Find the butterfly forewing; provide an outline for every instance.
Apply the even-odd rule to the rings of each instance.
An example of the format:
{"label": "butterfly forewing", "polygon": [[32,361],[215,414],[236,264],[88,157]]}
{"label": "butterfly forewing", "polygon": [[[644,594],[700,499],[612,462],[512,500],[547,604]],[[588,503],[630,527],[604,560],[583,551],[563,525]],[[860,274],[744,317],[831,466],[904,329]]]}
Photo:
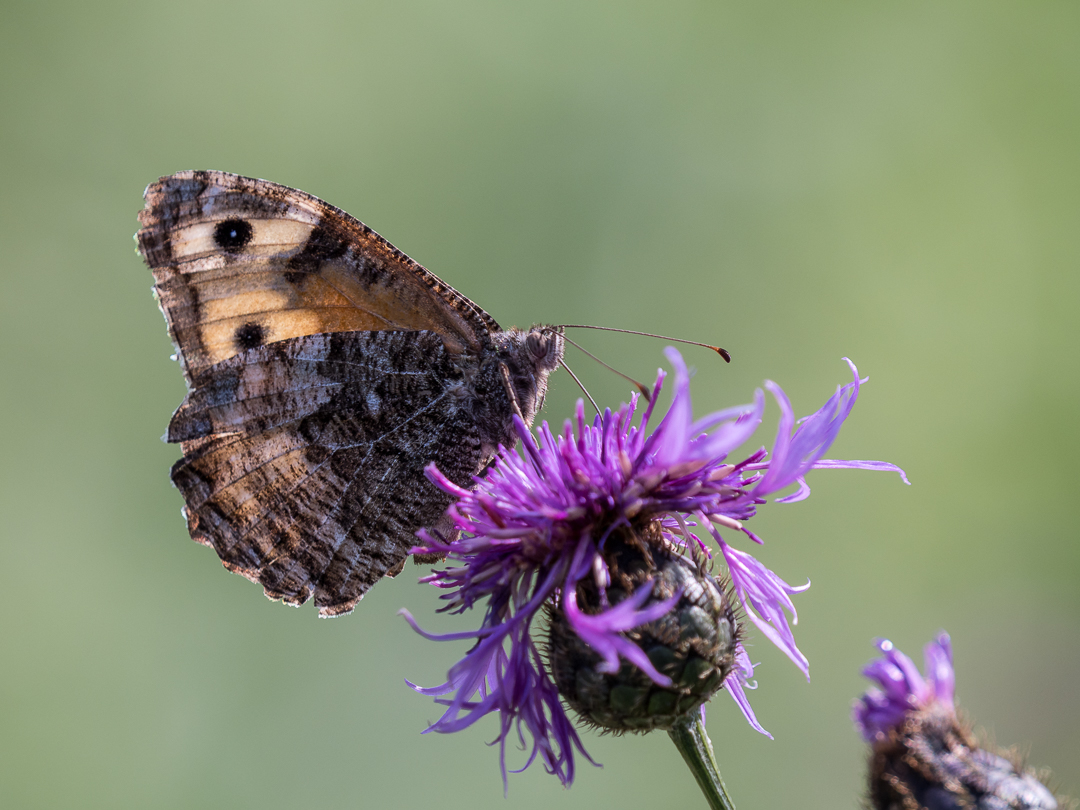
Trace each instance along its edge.
{"label": "butterfly forewing", "polygon": [[300,191],[272,183],[220,172],[182,172],[148,186],[138,239],[143,256],[154,271],[156,292],[189,377],[206,367],[256,346],[309,334],[329,332],[427,329],[440,334],[450,352],[480,351],[498,326],[486,313],[348,214]]}

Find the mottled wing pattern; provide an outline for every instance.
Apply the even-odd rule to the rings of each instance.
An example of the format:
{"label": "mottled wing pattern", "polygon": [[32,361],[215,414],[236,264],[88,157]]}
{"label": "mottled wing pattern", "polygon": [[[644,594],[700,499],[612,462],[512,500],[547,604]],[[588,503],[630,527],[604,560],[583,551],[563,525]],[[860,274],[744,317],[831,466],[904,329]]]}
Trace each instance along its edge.
{"label": "mottled wing pattern", "polygon": [[438,334],[426,331],[326,334],[289,339],[236,354],[193,377],[193,388],[169,425],[168,440],[182,442],[185,457],[173,467],[172,477],[187,502],[186,513],[192,538],[214,547],[227,568],[263,584],[268,596],[299,605],[313,595],[321,616],[348,613],[377,579],[401,569],[417,527],[436,524],[450,499],[425,479],[423,468],[433,458],[444,473],[465,486],[481,464],[481,449],[474,422],[455,406],[453,388],[460,374]]}
{"label": "mottled wing pattern", "polygon": [[256,346],[303,335],[362,330],[430,330],[440,335],[451,353],[474,352],[487,346],[487,336],[500,328],[484,311],[345,212],[303,192],[273,183],[222,172],[189,171],[162,178],[147,188],[137,236],[141,252],[154,274],[155,289],[189,381],[208,367]]}
{"label": "mottled wing pattern", "polygon": [[171,473],[187,504],[185,511],[193,538],[214,548],[228,568],[263,584],[268,595],[298,605],[313,596],[322,616],[348,612],[378,578],[399,571],[418,528],[437,523],[450,499],[426,480],[422,468],[431,461],[464,485],[483,463],[476,425],[450,393],[463,371],[491,349],[491,335],[500,329],[486,313],[348,214],[302,191],[224,172],[190,171],[159,179],[147,188],[137,238],[188,382],[189,394],[171,422],[167,440],[181,443],[184,456]]}

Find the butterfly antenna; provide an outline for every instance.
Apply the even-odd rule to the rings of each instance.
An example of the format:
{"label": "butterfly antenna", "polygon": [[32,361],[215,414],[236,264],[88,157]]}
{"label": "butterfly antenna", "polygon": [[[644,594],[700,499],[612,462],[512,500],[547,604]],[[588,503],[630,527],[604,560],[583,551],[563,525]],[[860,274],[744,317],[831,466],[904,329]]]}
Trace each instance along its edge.
{"label": "butterfly antenna", "polygon": [[558,363],[566,370],[588,399],[596,411],[598,415],[601,413],[599,408],[595,401],[579,379],[564,361],[561,358]]}
{"label": "butterfly antenna", "polygon": [[563,324],[553,328],[561,329],[572,328],[578,328],[599,330],[646,336],[663,340],[706,348],[718,353],[726,362],[730,363],[731,357],[729,351],[714,345],[639,331],[609,327],[590,325]]}
{"label": "butterfly antenna", "polygon": [[625,379],[635,386],[643,396],[647,402],[651,402],[651,391],[648,386],[644,385],[628,375],[617,370],[563,334],[563,339],[603,366]]}

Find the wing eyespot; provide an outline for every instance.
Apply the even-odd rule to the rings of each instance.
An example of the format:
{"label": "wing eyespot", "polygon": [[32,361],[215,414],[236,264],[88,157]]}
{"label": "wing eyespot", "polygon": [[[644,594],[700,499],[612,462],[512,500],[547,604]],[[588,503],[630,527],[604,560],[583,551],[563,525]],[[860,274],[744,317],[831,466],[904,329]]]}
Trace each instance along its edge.
{"label": "wing eyespot", "polygon": [[255,348],[262,345],[266,342],[267,330],[259,323],[253,321],[245,323],[237,328],[234,334],[235,343],[239,350],[243,351]]}
{"label": "wing eyespot", "polygon": [[252,241],[254,234],[254,229],[250,223],[242,219],[234,218],[220,221],[214,230],[213,237],[215,242],[222,250],[232,253],[238,252]]}

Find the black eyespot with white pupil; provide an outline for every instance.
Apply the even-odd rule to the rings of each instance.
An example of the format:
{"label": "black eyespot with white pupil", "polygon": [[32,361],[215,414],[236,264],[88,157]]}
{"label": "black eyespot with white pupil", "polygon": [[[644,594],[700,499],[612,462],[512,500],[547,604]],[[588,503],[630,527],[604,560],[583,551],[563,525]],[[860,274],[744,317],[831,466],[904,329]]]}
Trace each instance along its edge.
{"label": "black eyespot with white pupil", "polygon": [[263,326],[256,322],[247,322],[236,329],[234,335],[235,343],[240,350],[246,350],[255,348],[261,345],[265,342],[267,334],[266,330]]}
{"label": "black eyespot with white pupil", "polygon": [[228,252],[237,252],[251,242],[254,234],[253,228],[249,222],[241,219],[228,219],[218,223],[214,230],[213,238],[216,244],[222,249]]}

